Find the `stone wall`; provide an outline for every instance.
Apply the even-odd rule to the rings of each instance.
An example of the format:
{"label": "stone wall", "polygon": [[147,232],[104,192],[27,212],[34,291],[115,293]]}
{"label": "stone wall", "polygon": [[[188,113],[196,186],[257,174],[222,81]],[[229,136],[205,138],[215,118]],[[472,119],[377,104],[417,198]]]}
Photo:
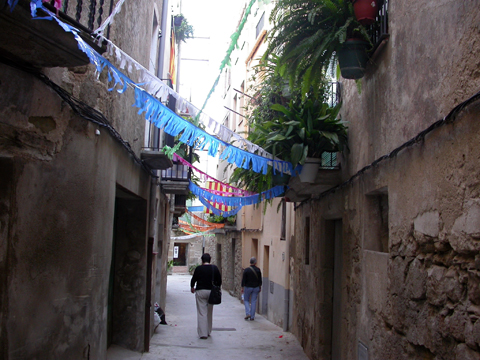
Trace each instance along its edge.
{"label": "stone wall", "polygon": [[[303,204],[296,211],[295,246],[291,249],[294,290],[293,329],[311,359],[359,359],[362,352],[372,359],[480,359],[478,320],[478,238],[480,222],[478,203],[480,184],[478,173],[480,155],[478,150],[479,132],[479,104],[471,105],[448,123],[417,139],[413,144],[363,171],[359,171],[392,151],[447,115],[456,105],[472,96],[480,87],[478,53],[480,12],[477,1],[442,0],[438,2],[408,0],[400,2],[389,2],[389,40],[361,81],[361,93],[353,82],[342,79],[342,118],[349,126],[349,153],[343,154],[341,166],[343,182],[358,174],[355,179],[334,192]],[[341,232],[332,231],[332,223],[341,223]],[[307,216],[309,220],[309,252],[306,237]]]}
{"label": "stone wall", "polygon": [[[332,353],[339,350],[342,359],[356,359],[359,340],[366,348],[371,359],[480,359],[479,255],[480,211],[479,201],[480,181],[478,174],[480,151],[476,145],[480,139],[480,101],[459,114],[454,122],[437,129],[422,142],[404,151],[364,173],[349,185],[336,193],[304,205],[297,209],[296,247],[294,253],[295,271],[294,330],[311,359],[329,359]],[[388,195],[388,247],[385,251],[371,250],[376,238],[370,228],[380,213],[373,211],[371,197]],[[327,228],[329,219],[342,219],[343,247],[339,250],[342,260],[340,297],[336,299],[333,293],[336,267],[330,262],[337,258]],[[309,264],[305,264],[305,217],[311,218]],[[338,330],[341,347],[335,350],[331,334],[337,322],[341,324]],[[340,300],[341,307],[336,313],[332,301]],[[376,241],[381,243],[381,235],[377,233]]]}
{"label": "stone wall", "polygon": [[[227,291],[229,291],[231,295],[240,298],[241,292],[241,283],[242,269],[241,265],[242,259],[242,248],[241,235],[239,232],[233,231],[217,233],[215,237],[215,243],[212,243],[210,248],[214,255],[216,256],[211,258],[221,257],[221,264],[220,268],[222,275],[222,288]],[[217,253],[218,246],[220,244],[221,254]]]}

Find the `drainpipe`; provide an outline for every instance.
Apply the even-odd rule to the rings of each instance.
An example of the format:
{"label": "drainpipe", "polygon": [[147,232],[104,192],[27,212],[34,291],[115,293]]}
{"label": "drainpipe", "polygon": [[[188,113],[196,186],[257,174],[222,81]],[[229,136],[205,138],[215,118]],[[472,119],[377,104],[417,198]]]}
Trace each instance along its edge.
{"label": "drainpipe", "polygon": [[152,314],[152,283],[153,279],[152,272],[153,259],[155,248],[155,241],[156,207],[156,202],[157,178],[152,176],[151,180],[149,204],[148,225],[147,261],[147,269],[145,307],[145,320],[144,343],[144,351],[149,352],[151,322]]}
{"label": "drainpipe", "polygon": [[158,60],[157,75],[161,79],[165,78],[164,69],[165,51],[166,43],[170,38],[170,32],[168,31],[169,27],[167,27],[168,23],[169,7],[169,0],[164,0],[163,3],[162,9],[161,30],[161,34],[159,52]]}
{"label": "drainpipe", "polygon": [[288,263],[284,266],[285,270],[285,284],[286,284],[284,292],[284,312],[283,331],[287,332],[289,327],[290,299],[290,257],[289,250],[291,246],[291,242],[293,241],[293,237],[290,232],[291,232],[291,208],[288,206],[287,211],[288,216],[286,220],[287,224],[286,225],[286,229],[288,229],[288,233],[289,234],[285,233],[286,239],[290,238],[288,245],[285,252],[285,261]]}

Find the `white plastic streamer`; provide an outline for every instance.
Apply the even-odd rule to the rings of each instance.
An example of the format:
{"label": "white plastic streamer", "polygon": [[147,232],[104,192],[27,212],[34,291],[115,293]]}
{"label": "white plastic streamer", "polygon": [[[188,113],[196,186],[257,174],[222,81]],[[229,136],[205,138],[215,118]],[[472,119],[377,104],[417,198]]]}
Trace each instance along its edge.
{"label": "white plastic streamer", "polygon": [[[135,106],[139,108],[139,114],[144,113],[145,119],[151,122],[172,136],[176,136],[182,133],[180,141],[201,150],[208,149],[208,155],[215,157],[221,145],[223,149],[220,158],[239,167],[261,173],[266,174],[268,165],[270,165],[284,173],[294,173],[291,163],[279,160],[267,158],[236,147],[211,135],[174,113],[153,96],[136,84],[90,46],[78,35],[78,30],[71,26],[61,21],[51,12],[42,6],[41,0],[32,0],[32,16],[36,18],[36,9],[40,8],[49,15],[48,19],[54,19],[65,31],[73,34],[78,44],[79,49],[87,55],[91,63],[95,65],[96,69],[100,74],[106,68],[108,75],[108,81],[113,84],[109,91],[117,88],[117,92],[124,93],[129,85],[135,90]],[[123,66],[127,65],[128,59],[124,58]]]}
{"label": "white plastic streamer", "polygon": [[121,8],[125,0],[119,0],[112,12],[109,16],[93,33],[103,38],[103,33],[106,27],[112,23],[116,14],[118,14],[121,10]]}

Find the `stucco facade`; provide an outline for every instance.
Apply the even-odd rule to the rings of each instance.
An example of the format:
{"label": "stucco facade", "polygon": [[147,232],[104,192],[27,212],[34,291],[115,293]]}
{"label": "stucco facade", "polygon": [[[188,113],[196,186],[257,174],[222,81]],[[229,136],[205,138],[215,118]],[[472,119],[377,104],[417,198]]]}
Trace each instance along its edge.
{"label": "stucco facade", "polygon": [[[5,359],[101,359],[106,357],[107,347],[112,343],[137,351],[147,350],[153,327],[153,302],[157,301],[164,306],[166,286],[166,259],[171,219],[169,199],[161,190],[156,173],[141,162],[141,150],[145,145],[145,122],[132,107],[133,93],[120,94],[108,91],[107,76],[104,72],[98,78],[92,65],[46,68],[35,67],[39,59],[29,59],[33,67],[2,57],[0,64],[0,261],[0,358]],[[151,0],[138,3],[127,2],[110,28],[110,39],[141,64],[148,68],[150,59],[150,43],[138,39],[158,39],[154,24],[162,15],[162,1]],[[62,44],[53,38],[51,52],[60,51]],[[28,6],[28,2],[20,1],[13,14]],[[2,16],[9,16],[10,9],[2,8]],[[2,18],[0,28],[8,25]],[[64,31],[58,26],[59,37]]]}
{"label": "stucco facade", "polygon": [[[360,94],[354,84],[343,80],[342,119],[348,122],[350,152],[342,158],[342,184],[333,191],[296,205],[295,245],[292,251],[292,271],[295,284],[293,330],[311,359],[480,359],[479,284],[479,178],[480,102],[477,98],[464,108],[449,115],[454,107],[474,95],[480,88],[478,53],[480,10],[476,1],[447,1],[389,1],[389,27],[390,39],[373,64],[369,64]],[[445,118],[434,129],[405,144],[434,123]]]}

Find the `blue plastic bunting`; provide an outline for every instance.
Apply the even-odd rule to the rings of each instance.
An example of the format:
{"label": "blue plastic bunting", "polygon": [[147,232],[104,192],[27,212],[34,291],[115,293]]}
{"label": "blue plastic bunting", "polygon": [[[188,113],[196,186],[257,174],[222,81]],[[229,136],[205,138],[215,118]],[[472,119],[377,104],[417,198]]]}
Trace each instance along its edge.
{"label": "blue plastic bunting", "polygon": [[32,16],[36,15],[36,9],[40,8],[53,18],[65,31],[73,34],[78,44],[79,49],[85,53],[99,74],[106,68],[108,72],[108,80],[114,84],[107,90],[112,91],[116,88],[119,93],[124,93],[129,85],[134,88],[135,98],[134,106],[139,108],[138,114],[144,113],[145,119],[151,122],[160,129],[173,136],[181,134],[180,141],[201,150],[207,148],[209,155],[216,158],[220,144],[225,148],[220,158],[245,169],[250,169],[258,173],[267,174],[268,165],[272,165],[274,169],[278,169],[282,172],[295,173],[291,163],[284,161],[267,158],[257,155],[236,147],[213,136],[184,119],[168,108],[157,99],[136,84],[90,46],[78,35],[78,30],[71,26],[61,21],[51,12],[42,5],[40,0],[32,0]]}
{"label": "blue plastic bunting", "polygon": [[215,194],[205,189],[199,187],[190,181],[189,184],[189,188],[192,193],[201,199],[204,199],[208,202],[215,202],[229,206],[242,208],[243,206],[257,204],[265,200],[268,200],[279,196],[284,193],[284,186],[276,186],[270,189],[259,194],[249,196],[241,197],[237,197],[223,196]]}

